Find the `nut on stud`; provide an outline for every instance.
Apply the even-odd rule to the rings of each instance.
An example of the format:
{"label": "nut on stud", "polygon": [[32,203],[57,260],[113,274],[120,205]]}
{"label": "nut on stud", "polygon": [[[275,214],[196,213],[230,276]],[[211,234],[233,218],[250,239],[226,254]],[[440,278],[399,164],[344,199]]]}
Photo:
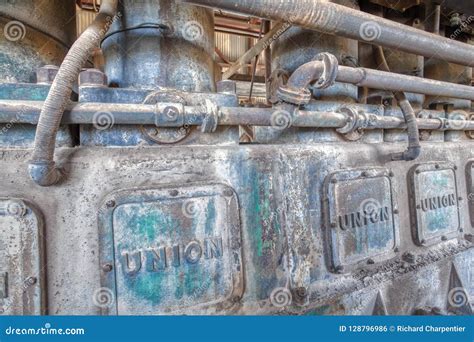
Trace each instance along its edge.
{"label": "nut on stud", "polygon": [[45,84],[49,85],[52,84],[60,68],[54,65],[46,65],[41,67],[36,70],[37,84]]}
{"label": "nut on stud", "polygon": [[108,81],[107,80],[107,76],[101,71],[97,69],[84,69],[79,75],[79,86],[107,86]]}

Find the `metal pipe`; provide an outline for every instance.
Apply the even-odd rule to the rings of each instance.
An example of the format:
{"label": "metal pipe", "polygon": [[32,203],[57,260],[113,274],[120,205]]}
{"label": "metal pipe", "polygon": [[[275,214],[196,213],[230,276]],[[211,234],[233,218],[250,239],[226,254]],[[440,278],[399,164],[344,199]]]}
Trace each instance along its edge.
{"label": "metal pipe", "polygon": [[437,56],[437,58],[461,65],[474,66],[474,46],[439,36],[392,21],[323,0],[290,0],[286,1],[264,0],[183,0],[188,3],[217,8],[264,18],[281,21],[288,21],[296,25],[330,34],[338,35],[365,42],[428,57]]}
{"label": "metal pipe", "polygon": [[73,45],[64,60],[52,85],[46,100],[42,108],[37,128],[35,140],[35,148],[33,154],[33,158],[29,164],[29,172],[30,176],[35,183],[42,186],[49,186],[59,182],[65,172],[60,168],[56,167],[54,160],[54,156],[56,137],[63,113],[66,108],[72,92],[73,87],[83,66],[86,62],[90,54],[92,49],[96,47],[108,30],[117,11],[118,0],[106,0],[101,3],[100,12],[94,21],[78,39]]}
{"label": "metal pipe", "polygon": [[[392,91],[400,91],[438,96],[443,96],[462,99],[474,100],[474,87],[444,82],[413,76],[399,74],[377,70],[364,68],[357,68],[342,66],[337,66],[337,72],[336,81],[344,83],[348,83],[363,87]],[[303,65],[292,74],[288,81],[287,86],[295,90],[304,90],[312,83],[318,80],[321,76],[324,69],[324,64],[319,61],[313,61]]]}
{"label": "metal pipe", "polygon": [[[266,93],[267,103],[269,103],[270,95],[270,80],[272,72],[272,50],[271,45],[270,43],[264,51],[265,61],[265,77]],[[264,31],[266,35],[271,29],[271,22],[265,19],[264,24]]]}
{"label": "metal pipe", "polygon": [[[115,125],[156,125],[160,127],[181,127],[184,123],[190,126],[200,126],[208,113],[200,106],[184,106],[182,112],[182,119],[170,121],[164,109],[170,106],[182,106],[181,104],[163,103],[159,105],[133,104],[76,103],[67,107],[62,118],[61,124],[88,125],[95,125],[99,119],[96,114],[101,113],[110,115]],[[220,107],[218,123],[221,126],[237,126],[242,125],[265,126],[272,126],[274,120],[273,115],[283,112],[277,108],[260,108]],[[34,125],[38,123],[43,102],[37,101],[0,100],[0,123],[7,124],[29,124]],[[291,126],[296,127],[319,128],[342,128],[348,123],[348,116],[341,112],[319,112],[303,110],[297,110],[291,121]],[[366,130],[379,129],[407,129],[405,119],[395,116],[379,116],[372,114],[360,113],[357,119]],[[428,130],[434,130],[467,131],[474,130],[474,121],[466,120],[426,119],[417,118],[416,121],[419,129]],[[437,111],[424,110],[419,113],[428,115]],[[370,117],[370,125],[364,124],[368,114]]]}
{"label": "metal pipe", "polygon": [[[394,95],[404,116],[407,125],[408,139],[408,147],[406,151],[392,154],[392,160],[397,161],[401,160],[408,161],[412,161],[418,158],[421,153],[419,130],[417,126],[415,111],[408,100],[404,92],[395,90]],[[384,71],[389,72],[390,68],[386,60],[383,48],[379,46],[373,46],[374,55],[378,66]]]}

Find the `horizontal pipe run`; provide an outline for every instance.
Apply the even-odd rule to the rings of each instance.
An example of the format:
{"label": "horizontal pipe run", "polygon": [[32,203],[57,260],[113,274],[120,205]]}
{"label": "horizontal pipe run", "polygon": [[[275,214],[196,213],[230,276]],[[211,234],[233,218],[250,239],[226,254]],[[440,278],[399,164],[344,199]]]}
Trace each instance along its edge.
{"label": "horizontal pipe run", "polygon": [[461,65],[474,66],[474,46],[443,37],[418,29],[373,15],[324,0],[289,0],[285,1],[261,0],[183,0],[188,3],[231,11],[278,21],[286,21],[292,24],[326,33],[366,42],[430,58],[432,57]]}
{"label": "horizontal pipe run", "polygon": [[462,99],[466,99],[474,101],[474,87],[446,82],[439,81],[413,76],[411,76],[365,68],[355,68],[339,66],[337,80],[338,82],[354,84],[363,87],[391,91],[399,91],[422,94]]}
{"label": "horizontal pipe run", "polygon": [[[96,124],[101,115],[110,118],[115,125],[157,125],[161,127],[180,127],[184,124],[191,126],[200,126],[208,113],[203,106],[183,106],[182,120],[170,121],[166,111],[157,111],[157,105],[131,104],[80,103],[71,105],[66,109],[61,124],[74,124],[89,125]],[[269,127],[275,123],[275,116],[286,116],[291,122],[291,126],[296,127],[321,128],[343,128],[347,123],[349,118],[344,113],[332,112],[321,112],[298,110],[292,118],[289,112],[276,108],[260,108],[220,107],[218,124],[222,126],[230,126],[247,125]],[[0,123],[5,125],[24,124],[37,125],[43,102],[37,101],[24,101],[0,100]],[[417,122],[419,130],[441,130],[464,131],[474,130],[474,121],[462,120],[432,119],[423,119],[417,118]],[[363,124],[363,129],[397,129],[402,130],[407,128],[405,121],[401,116],[383,116],[359,113],[359,121],[363,122],[369,118],[369,124]],[[161,104],[160,108],[177,107],[181,105],[171,104]],[[423,111],[419,114],[430,114],[430,111]]]}
{"label": "horizontal pipe run", "polygon": [[[364,87],[395,92],[406,92],[453,98],[464,99],[474,101],[474,87],[429,79],[373,69],[363,68],[358,68],[334,65],[337,69],[336,82],[353,84],[360,87]],[[323,74],[324,70],[324,64],[320,61],[312,61],[301,66],[292,74],[288,81],[287,86],[291,89],[302,92],[311,84],[317,82]]]}

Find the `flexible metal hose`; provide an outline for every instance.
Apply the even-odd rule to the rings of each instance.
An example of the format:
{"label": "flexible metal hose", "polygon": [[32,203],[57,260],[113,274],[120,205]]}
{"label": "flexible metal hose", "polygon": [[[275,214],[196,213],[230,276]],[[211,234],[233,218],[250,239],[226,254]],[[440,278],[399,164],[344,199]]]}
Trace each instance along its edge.
{"label": "flexible metal hose", "polygon": [[41,112],[36,132],[34,153],[29,165],[29,174],[33,181],[39,185],[44,186],[49,186],[58,183],[64,174],[63,170],[55,165],[54,156],[57,132],[64,112],[68,104],[72,91],[74,85],[83,66],[86,62],[92,51],[98,45],[109,29],[117,12],[118,0],[103,0],[101,4],[100,10],[95,20],[76,41],[71,48],[64,60],[52,85]]}
{"label": "flexible metal hose", "polygon": [[[421,153],[421,149],[419,137],[419,132],[415,113],[413,108],[402,91],[395,91],[394,95],[400,107],[405,119],[407,126],[408,138],[409,144],[408,148],[405,152],[392,154],[392,160],[395,161],[401,160],[410,161],[417,159]],[[380,69],[387,72],[391,72],[384,54],[383,48],[379,46],[373,46],[375,57]]]}

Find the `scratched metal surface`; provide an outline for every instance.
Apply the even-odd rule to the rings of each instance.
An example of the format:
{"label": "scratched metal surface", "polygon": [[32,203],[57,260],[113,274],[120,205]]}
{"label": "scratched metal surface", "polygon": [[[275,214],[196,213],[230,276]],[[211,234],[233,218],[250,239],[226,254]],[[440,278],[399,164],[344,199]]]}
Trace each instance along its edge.
{"label": "scratched metal surface", "polygon": [[[0,162],[4,182],[0,192],[0,197],[24,198],[36,206],[45,219],[47,274],[47,306],[49,314],[95,314],[117,308],[117,303],[140,301],[143,313],[236,314],[290,313],[295,314],[364,314],[374,309],[375,298],[380,295],[390,314],[410,314],[420,307],[438,307],[446,311],[449,288],[449,276],[454,263],[465,288],[474,296],[472,269],[472,245],[463,236],[473,233],[468,210],[471,182],[467,188],[465,171],[473,152],[474,145],[463,143],[424,143],[422,157],[415,163],[386,163],[381,156],[403,148],[405,144],[385,144],[381,146],[354,143],[308,145],[200,146],[129,148],[60,148],[59,153],[69,166],[70,174],[65,183],[46,189],[34,186],[26,172],[30,152],[26,150],[2,150]],[[104,209],[104,200],[115,192],[139,188],[149,191],[166,188],[180,192],[189,190],[195,183],[210,192],[211,184],[221,184],[234,190],[239,208],[220,212],[220,218],[213,218],[207,205],[189,232],[177,230],[166,245],[166,236],[146,235],[150,224],[154,233],[165,227],[152,217],[158,209],[165,212],[163,219],[187,220],[178,205],[171,211],[163,198],[147,202],[145,194],[130,210],[140,212],[140,217],[131,227],[128,220],[109,223],[116,231],[117,239],[124,234],[140,248],[180,245],[185,246],[195,239],[203,246],[202,240],[216,237],[192,229],[203,229],[198,222],[208,215],[207,221],[218,224],[215,232],[218,238],[226,239],[222,223],[227,215],[239,214],[243,279],[243,292],[224,305],[219,299],[229,283],[224,281],[221,288],[191,295],[191,303],[177,308],[175,304],[155,307],[153,290],[145,297],[140,297],[140,286],[130,288],[126,294],[105,289],[104,273],[112,273],[124,281],[119,269],[108,270],[101,260],[99,220]],[[335,171],[361,169],[368,170],[383,168],[392,172],[393,196],[398,201],[400,245],[392,258],[379,260],[337,273],[331,269],[325,235],[324,182]],[[409,172],[415,165],[434,162],[448,162],[457,166],[456,183],[460,197],[459,208],[462,232],[429,246],[417,245],[412,236],[413,217],[410,213]],[[184,262],[180,267],[169,267],[163,271],[167,281],[160,296],[174,298],[182,283],[180,279],[195,275]],[[193,286],[217,275],[212,272],[212,262],[217,262],[218,269],[226,269],[225,261],[231,251],[229,244],[223,243],[219,256],[212,259],[200,258],[197,265],[208,271]],[[351,194],[358,205],[371,196],[378,199],[380,188],[367,186],[366,191]],[[356,236],[363,237],[368,231],[361,226]],[[119,256],[115,255],[114,265],[120,264]],[[136,281],[147,273],[136,273]],[[157,286],[145,281],[142,286]]]}

